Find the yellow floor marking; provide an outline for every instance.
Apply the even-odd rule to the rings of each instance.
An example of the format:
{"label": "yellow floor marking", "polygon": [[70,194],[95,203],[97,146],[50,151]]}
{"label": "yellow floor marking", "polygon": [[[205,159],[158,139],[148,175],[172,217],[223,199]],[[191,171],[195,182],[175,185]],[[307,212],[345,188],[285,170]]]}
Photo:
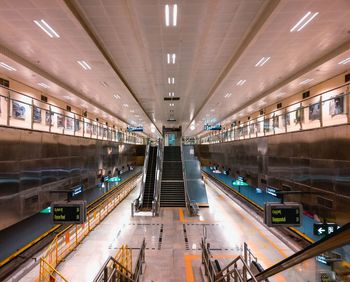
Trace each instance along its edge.
{"label": "yellow floor marking", "polygon": [[178,208],[179,216],[179,221],[185,223],[217,223],[217,221],[214,222],[210,221],[203,220],[189,219],[185,219],[184,213],[182,208]]}
{"label": "yellow floor marking", "polygon": [[[186,282],[194,282],[194,276],[192,266],[192,261],[195,260],[201,260],[201,255],[184,255],[185,267],[186,278]],[[216,255],[212,257],[215,259],[233,259],[237,257],[237,254],[236,256],[232,255]]]}

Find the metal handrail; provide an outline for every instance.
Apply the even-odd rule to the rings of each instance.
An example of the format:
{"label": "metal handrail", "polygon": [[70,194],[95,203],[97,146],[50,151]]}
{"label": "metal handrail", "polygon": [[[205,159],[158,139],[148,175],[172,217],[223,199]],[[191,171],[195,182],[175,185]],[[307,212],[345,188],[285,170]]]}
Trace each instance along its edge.
{"label": "metal handrail", "polygon": [[[135,268],[133,273],[129,270],[117,260],[111,256],[107,259],[96,276],[93,281],[96,282],[105,281],[103,282],[110,281],[116,281],[116,275],[121,276],[124,280],[121,281],[132,282],[138,282],[139,278],[142,273],[142,265],[145,261],[145,255],[146,243],[144,238],[141,246],[137,261],[135,265]],[[108,269],[111,267],[109,263],[112,263],[112,272],[109,273]]]}
{"label": "metal handrail", "polygon": [[191,209],[190,203],[190,199],[188,194],[187,183],[187,179],[185,167],[184,162],[183,147],[182,142],[180,147],[181,149],[181,161],[182,165],[183,179],[185,195],[186,208],[188,215],[192,216],[191,215],[191,212],[190,207]]}
{"label": "metal handrail", "polygon": [[143,202],[143,196],[145,188],[145,185],[147,173],[149,159],[150,145],[150,143],[148,143],[146,147],[145,158],[143,168],[142,180],[141,181],[140,193],[138,197],[135,201],[135,208],[138,209],[142,206]]}
{"label": "metal handrail", "polygon": [[155,216],[159,214],[160,193],[161,187],[161,183],[163,168],[163,159],[164,149],[164,145],[161,139],[160,139],[158,143],[157,161],[156,168],[157,177],[156,182],[154,186],[154,198],[152,204],[152,214]]}
{"label": "metal handrail", "polygon": [[[225,281],[225,276],[229,279],[233,274],[234,281],[247,281],[247,275],[249,274],[251,281],[257,282],[256,278],[249,268],[244,258],[240,255],[238,256],[222,269],[218,273],[215,269],[213,261],[209,258],[211,257],[210,250],[204,238],[201,239],[202,257],[202,262],[205,268],[205,273],[208,277],[210,282],[214,282]],[[242,265],[242,272],[238,268],[237,264],[239,261]]]}

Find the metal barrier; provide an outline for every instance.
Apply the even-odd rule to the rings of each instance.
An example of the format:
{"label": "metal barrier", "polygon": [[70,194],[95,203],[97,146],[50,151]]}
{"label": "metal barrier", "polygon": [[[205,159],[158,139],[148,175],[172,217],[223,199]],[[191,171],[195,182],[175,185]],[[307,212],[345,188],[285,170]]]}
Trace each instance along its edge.
{"label": "metal barrier", "polygon": [[218,269],[217,264],[212,260],[212,256],[210,252],[210,248],[208,243],[202,238],[201,242],[202,254],[202,264],[204,264],[205,274],[208,278],[210,282],[229,281],[233,278],[233,281],[247,281],[248,279],[252,279],[249,281],[257,281],[254,276],[249,267],[246,261],[243,257],[239,255],[232,261],[222,269]]}
{"label": "metal barrier", "polygon": [[52,276],[57,273],[56,268],[61,261],[72,251],[76,248],[81,241],[116,207],[134,188],[141,177],[139,176],[127,183],[122,187],[114,191],[102,202],[87,213],[87,219],[86,223],[79,225],[70,225],[56,236],[41,259],[42,263],[40,264],[39,279],[40,282],[48,281],[52,281]]}
{"label": "metal barrier", "polygon": [[142,266],[145,261],[145,254],[146,244],[144,238],[139,253],[135,266],[134,272],[132,272],[131,261],[131,249],[124,245],[122,247],[114,258],[110,256],[106,261],[101,269],[93,281],[96,282],[105,282],[109,281],[114,282],[114,281],[133,282],[138,282],[142,273]]}

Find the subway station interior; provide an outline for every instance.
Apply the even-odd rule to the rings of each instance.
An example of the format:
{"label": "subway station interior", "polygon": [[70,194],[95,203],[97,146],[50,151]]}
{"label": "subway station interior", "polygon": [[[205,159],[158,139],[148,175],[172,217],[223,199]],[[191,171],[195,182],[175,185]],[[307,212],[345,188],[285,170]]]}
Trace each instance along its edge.
{"label": "subway station interior", "polygon": [[350,0],[0,0],[0,281],[13,282],[89,282],[115,281],[128,282],[207,282],[228,281],[327,282],[350,281]]}

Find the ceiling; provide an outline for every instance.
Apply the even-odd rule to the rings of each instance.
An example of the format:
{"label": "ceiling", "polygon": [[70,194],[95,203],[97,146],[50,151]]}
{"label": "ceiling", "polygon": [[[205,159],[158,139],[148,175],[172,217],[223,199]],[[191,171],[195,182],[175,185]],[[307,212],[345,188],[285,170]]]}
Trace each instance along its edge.
{"label": "ceiling", "polygon": [[[196,135],[202,131],[203,123],[228,121],[240,114],[248,114],[264,103],[272,104],[281,98],[280,92],[292,94],[349,69],[349,65],[338,65],[339,61],[350,56],[350,0],[193,0],[49,0],[0,0],[0,60],[14,67],[17,71],[0,70],[11,77],[37,88],[40,81],[50,86],[49,94],[62,99],[68,97],[72,103],[102,116],[107,115],[119,120],[121,124],[143,125],[147,134],[154,137],[161,132],[162,127],[182,126],[184,135]],[[165,26],[165,4],[177,4],[178,15],[176,26]],[[291,28],[309,11],[320,13],[299,32],[290,32]],[[33,22],[43,18],[61,37],[52,39]],[[84,60],[91,66],[91,70],[85,70],[78,64],[77,60]],[[176,55],[175,64],[167,64],[167,53]],[[169,97],[169,92],[181,99],[177,101],[164,101],[164,97]],[[271,58],[261,67],[254,67],[262,57]],[[312,79],[308,85],[299,85],[306,78]],[[168,77],[174,78],[174,84],[168,84]],[[241,80],[245,80],[242,86],[236,84]]]}

